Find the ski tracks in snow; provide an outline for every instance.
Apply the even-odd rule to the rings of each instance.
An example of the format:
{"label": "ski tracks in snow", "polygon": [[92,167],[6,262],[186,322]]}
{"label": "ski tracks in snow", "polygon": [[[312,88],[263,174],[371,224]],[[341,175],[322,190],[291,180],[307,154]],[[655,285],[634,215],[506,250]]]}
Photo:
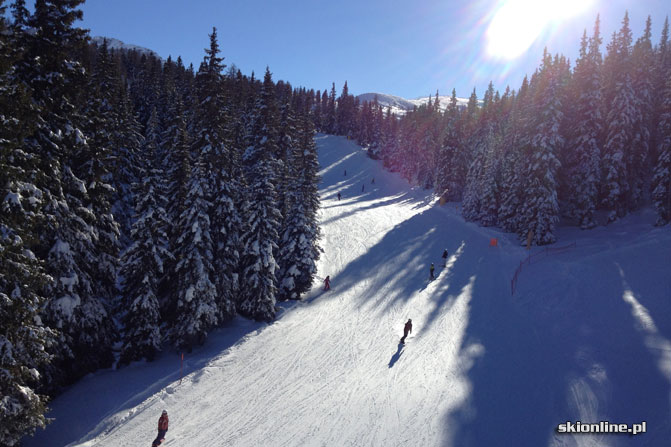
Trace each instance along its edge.
{"label": "ski tracks in snow", "polygon": [[[322,166],[322,207],[321,214],[324,252],[318,264],[320,279],[330,275],[332,290],[321,293],[322,284],[318,282],[310,295],[314,297],[285,311],[277,321],[231,347],[201,369],[187,376],[171,393],[160,393],[134,409],[133,419],[114,430],[93,438],[96,446],[137,445],[137,439],[150,439],[162,407],[167,407],[172,419],[168,437],[183,447],[210,445],[245,446],[369,446],[442,445],[446,438],[446,414],[465,402],[470,386],[466,377],[468,365],[462,352],[472,296],[474,276],[488,270],[471,272],[460,263],[470,262],[477,266],[487,239],[465,228],[471,240],[453,242],[447,267],[442,268],[440,256],[451,234],[433,217],[431,192],[415,189],[365,156],[364,152],[340,137],[319,137],[320,159],[343,160],[349,176],[365,179],[375,176],[375,189],[359,196],[351,195],[341,201],[333,198],[337,191],[352,191],[350,179],[342,177],[342,167]],[[404,348],[397,349],[406,318],[413,318],[413,332]],[[436,262],[438,278],[425,286],[430,262]]]}

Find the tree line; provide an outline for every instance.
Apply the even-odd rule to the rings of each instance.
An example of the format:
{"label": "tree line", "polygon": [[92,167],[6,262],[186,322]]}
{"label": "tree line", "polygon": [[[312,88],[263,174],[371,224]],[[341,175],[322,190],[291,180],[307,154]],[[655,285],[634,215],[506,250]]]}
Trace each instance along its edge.
{"label": "tree line", "polygon": [[185,351],[203,342],[210,331],[225,324],[237,314],[264,322],[274,320],[277,301],[299,299],[312,285],[320,252],[317,217],[319,170],[311,111],[305,89],[294,89],[288,82],[274,82],[268,69],[262,81],[223,64],[215,28],[209,36],[209,45],[198,68],[138,51],[108,49],[106,41],[91,45],[86,31],[75,27],[83,0],[37,0],[31,13],[23,0],[13,1],[9,8],[0,0],[0,263],[0,445],[18,445],[22,436],[45,424],[46,397],[92,371],[145,358],[151,360],[166,346]]}
{"label": "tree line", "polygon": [[556,242],[556,226],[560,219],[584,229],[594,228],[599,222],[610,223],[650,203],[658,214],[656,225],[667,225],[671,219],[671,58],[668,17],[664,23],[659,43],[653,46],[650,16],[641,36],[634,42],[626,13],[620,29],[612,35],[604,57],[601,52],[602,40],[598,16],[591,34],[583,33],[579,56],[573,65],[563,56],[544,53],[539,68],[516,90],[506,88],[502,95],[491,83],[480,101],[474,89],[465,107],[459,107],[454,89],[446,108],[442,107],[438,91],[427,103],[399,117],[384,109],[376,100],[359,104],[358,99],[349,94],[346,82],[340,96],[336,98],[335,88],[314,95],[313,115],[317,129],[354,138],[368,149],[368,154],[416,185],[436,189],[446,200],[462,202],[463,216],[484,226],[498,226],[526,241],[531,233],[531,243],[541,245]]}

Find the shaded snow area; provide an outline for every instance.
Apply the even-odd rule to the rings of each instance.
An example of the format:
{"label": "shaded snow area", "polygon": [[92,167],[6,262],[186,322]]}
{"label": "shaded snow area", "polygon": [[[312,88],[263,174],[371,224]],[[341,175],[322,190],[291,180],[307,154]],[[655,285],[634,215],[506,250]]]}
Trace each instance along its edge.
{"label": "shaded snow area", "polygon": [[[168,409],[171,424],[164,445],[171,447],[238,446],[474,446],[662,446],[671,438],[671,228],[653,228],[654,214],[645,210],[611,225],[590,231],[559,229],[557,247],[575,242],[575,247],[541,256],[520,269],[515,294],[511,296],[511,278],[528,252],[510,235],[463,221],[454,203],[440,207],[431,192],[411,187],[395,174],[387,173],[360,148],[344,138],[320,135],[322,248],[319,276],[331,276],[331,290],[323,293],[318,283],[302,302],[284,305],[276,322],[266,325],[237,318],[229,327],[212,333],[204,346],[185,356],[183,381],[179,381],[179,355],[167,351],[154,363],[139,362],[119,371],[102,371],[83,379],[51,404],[54,423],[24,444],[29,447],[66,445],[111,447],[151,445],[162,409]],[[556,426],[567,421],[633,424],[646,421],[646,434],[559,434]],[[405,345],[398,345],[406,319],[412,318],[414,328]],[[429,263],[435,263],[437,279],[429,283]],[[445,267],[440,255],[447,247],[450,254]],[[498,246],[490,246],[490,238],[498,238]]]}

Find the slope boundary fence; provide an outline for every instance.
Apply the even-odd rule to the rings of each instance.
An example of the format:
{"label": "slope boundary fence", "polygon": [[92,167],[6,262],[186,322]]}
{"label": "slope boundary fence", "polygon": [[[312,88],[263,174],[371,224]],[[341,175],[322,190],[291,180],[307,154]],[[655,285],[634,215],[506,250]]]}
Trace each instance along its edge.
{"label": "slope boundary fence", "polygon": [[527,258],[521,261],[514,274],[511,280],[511,295],[514,295],[519,276],[522,270],[524,265],[529,265],[551,255],[565,252],[572,248],[576,247],[576,242],[560,247],[547,247],[540,251],[533,254],[530,253]]}

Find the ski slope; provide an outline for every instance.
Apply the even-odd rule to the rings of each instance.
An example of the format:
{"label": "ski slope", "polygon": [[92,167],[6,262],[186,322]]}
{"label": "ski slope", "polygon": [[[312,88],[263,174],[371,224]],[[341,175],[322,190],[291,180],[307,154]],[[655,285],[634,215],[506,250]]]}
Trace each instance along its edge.
{"label": "ski slope", "polygon": [[[229,327],[212,333],[204,346],[185,356],[184,377],[180,384],[178,354],[167,352],[153,363],[138,362],[119,371],[102,371],[84,378],[51,404],[54,423],[25,442],[26,447],[69,445],[110,447],[151,445],[161,410],[168,409],[170,424],[165,447],[241,446],[595,446],[667,446],[671,434],[671,228],[653,228],[654,215],[647,209],[612,225],[587,232],[572,228],[560,229],[560,246],[576,241],[576,247],[523,266],[515,294],[511,295],[510,278],[528,252],[510,235],[463,221],[455,203],[440,207],[431,192],[415,188],[366,157],[365,151],[344,138],[318,135],[321,169],[323,255],[319,262],[320,279],[330,274],[332,290],[324,293],[318,283],[303,302],[284,304],[276,322],[268,325],[236,318]],[[646,434],[557,434],[557,424],[574,421],[636,424],[646,420]],[[403,347],[398,345],[406,319],[413,319],[413,332]],[[435,262],[437,279],[429,283],[429,263]],[[446,247],[450,255],[445,268],[440,257]],[[491,237],[498,237],[498,247],[489,247]]]}

